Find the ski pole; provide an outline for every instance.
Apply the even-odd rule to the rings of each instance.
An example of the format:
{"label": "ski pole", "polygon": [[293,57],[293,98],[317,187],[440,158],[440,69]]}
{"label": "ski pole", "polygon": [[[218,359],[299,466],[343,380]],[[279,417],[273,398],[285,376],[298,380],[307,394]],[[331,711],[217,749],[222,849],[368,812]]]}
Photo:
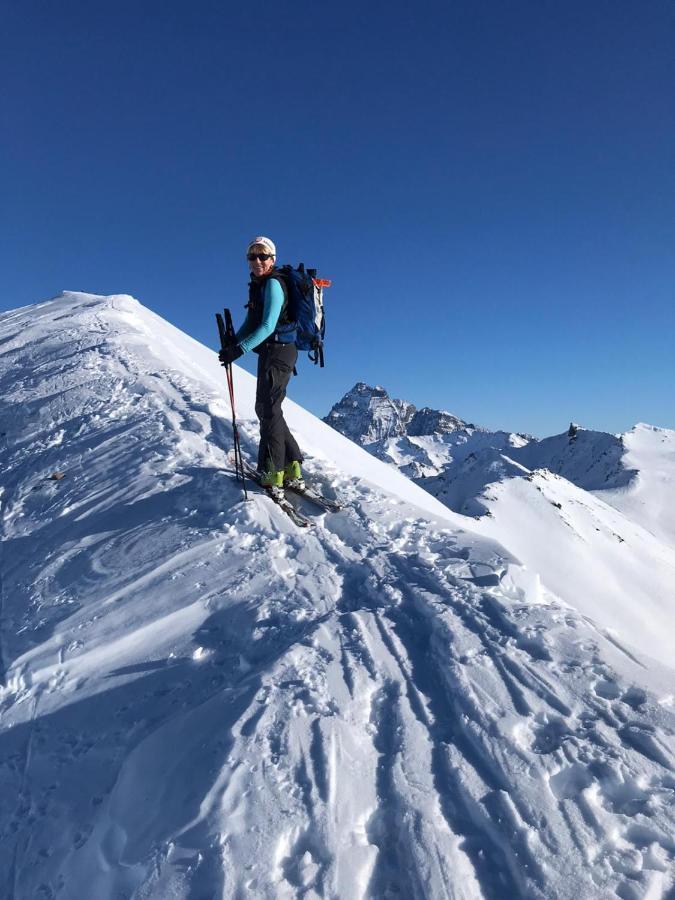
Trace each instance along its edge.
{"label": "ski pole", "polygon": [[[245,483],[245,474],[239,433],[236,421],[235,402],[233,374],[232,363],[227,368],[227,373],[228,386],[230,394],[233,417],[233,430],[235,449],[235,458],[238,462],[244,493],[245,499],[248,499]],[[224,309],[226,332],[228,343],[234,343],[235,337],[235,331],[230,310]]]}
{"label": "ski pole", "polygon": [[[235,397],[232,365],[231,363],[225,366],[232,417],[233,436],[235,467],[235,474],[238,480],[240,479],[243,487],[244,499],[248,501],[245,479],[245,474],[239,432],[236,417]],[[224,309],[225,322],[220,314],[216,312],[216,317],[222,349],[226,349],[233,339],[235,334],[230,309]]]}

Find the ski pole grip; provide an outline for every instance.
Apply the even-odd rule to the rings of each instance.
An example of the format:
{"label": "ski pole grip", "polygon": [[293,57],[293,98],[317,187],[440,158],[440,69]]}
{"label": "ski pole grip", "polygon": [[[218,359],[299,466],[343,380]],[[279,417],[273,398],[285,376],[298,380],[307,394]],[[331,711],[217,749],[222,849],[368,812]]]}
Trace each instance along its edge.
{"label": "ski pole grip", "polygon": [[235,334],[235,330],[233,324],[231,313],[229,309],[225,307],[224,311],[226,327],[226,333],[228,338],[234,338]]}
{"label": "ski pole grip", "polygon": [[218,328],[221,345],[221,349],[225,349],[227,345],[227,334],[224,321],[220,313],[215,313],[216,317]]}

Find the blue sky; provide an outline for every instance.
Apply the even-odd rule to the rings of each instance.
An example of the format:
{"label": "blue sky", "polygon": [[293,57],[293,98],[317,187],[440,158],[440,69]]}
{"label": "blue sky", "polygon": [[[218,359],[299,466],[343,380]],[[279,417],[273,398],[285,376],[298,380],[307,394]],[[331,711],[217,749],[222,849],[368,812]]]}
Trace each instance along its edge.
{"label": "blue sky", "polygon": [[335,283],[328,293],[327,367],[321,371],[303,363],[291,386],[291,397],[321,415],[358,380],[384,385],[392,395],[453,412],[478,423],[543,435],[562,431],[572,418],[590,427],[620,432],[640,420],[675,428],[672,398],[675,370],[675,256],[675,10],[670,2],[499,0],[420,3],[341,3],[119,2],[4,2],[0,43],[0,309],[10,309],[68,290],[129,294],[215,349],[214,311],[229,305],[239,319],[246,299],[245,242],[258,232],[276,240],[281,261],[313,263]]}

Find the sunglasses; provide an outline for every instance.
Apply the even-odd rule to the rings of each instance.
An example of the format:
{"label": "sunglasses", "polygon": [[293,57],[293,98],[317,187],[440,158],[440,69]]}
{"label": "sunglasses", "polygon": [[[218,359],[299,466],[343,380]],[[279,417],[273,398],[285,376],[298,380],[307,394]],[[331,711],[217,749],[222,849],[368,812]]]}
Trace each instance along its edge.
{"label": "sunglasses", "polygon": [[259,260],[260,261],[265,261],[272,258],[272,254],[266,253],[251,253],[246,255],[249,261]]}

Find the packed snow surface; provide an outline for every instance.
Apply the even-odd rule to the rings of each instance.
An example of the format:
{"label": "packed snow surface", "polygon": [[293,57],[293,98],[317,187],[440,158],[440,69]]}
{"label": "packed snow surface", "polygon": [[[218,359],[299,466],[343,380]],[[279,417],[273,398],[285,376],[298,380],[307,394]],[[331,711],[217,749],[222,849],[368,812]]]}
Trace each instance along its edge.
{"label": "packed snow surface", "polygon": [[[675,886],[675,673],[615,630],[610,595],[594,603],[569,591],[566,603],[501,540],[475,532],[477,522],[456,512],[289,401],[288,419],[306,453],[308,477],[346,503],[343,512],[328,515],[298,500],[316,526],[300,532],[271,500],[252,488],[246,503],[227,462],[232,436],[223,372],[215,355],[127,296],[66,295],[0,316],[2,527],[0,630],[0,863],[3,896],[17,900],[269,898],[667,898]],[[252,459],[257,438],[253,378],[234,367],[243,450]],[[673,602],[641,594],[638,601],[655,641],[671,620]],[[621,582],[602,546],[589,543],[583,564]],[[586,528],[597,510],[589,509],[574,524]],[[535,507],[526,528],[545,527]],[[576,581],[561,566],[556,587]],[[667,510],[652,521],[667,529]],[[620,528],[603,513],[603,528]]]}

